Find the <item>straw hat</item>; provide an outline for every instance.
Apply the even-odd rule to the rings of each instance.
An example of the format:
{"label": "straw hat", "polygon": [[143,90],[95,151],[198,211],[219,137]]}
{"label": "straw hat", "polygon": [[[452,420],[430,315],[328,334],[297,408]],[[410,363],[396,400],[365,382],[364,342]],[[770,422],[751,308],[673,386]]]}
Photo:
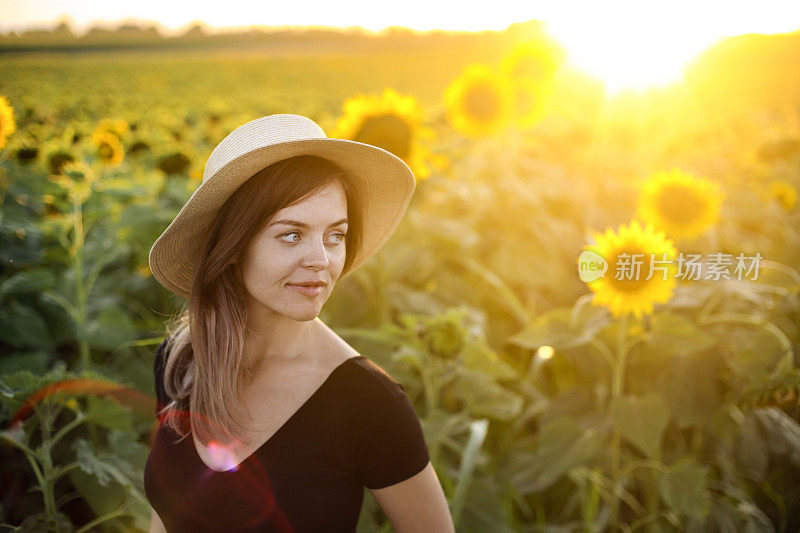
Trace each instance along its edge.
{"label": "straw hat", "polygon": [[206,164],[202,182],[166,229],[153,244],[149,254],[149,266],[156,280],[170,291],[188,299],[201,245],[218,210],[238,187],[260,170],[278,161],[298,155],[314,155],[333,161],[352,178],[363,200],[363,231],[362,244],[348,270],[342,272],[341,277],[358,267],[385,243],[398,225],[408,206],[415,187],[415,179],[411,170],[403,160],[382,148],[351,140],[328,138],[319,125],[305,117],[293,114],[274,114],[253,120],[237,128],[223,139],[212,152]]}

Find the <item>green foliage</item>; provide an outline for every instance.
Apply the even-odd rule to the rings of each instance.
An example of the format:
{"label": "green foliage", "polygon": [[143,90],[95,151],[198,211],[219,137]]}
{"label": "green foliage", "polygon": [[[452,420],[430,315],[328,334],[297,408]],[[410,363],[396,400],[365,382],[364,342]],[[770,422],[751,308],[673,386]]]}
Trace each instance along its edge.
{"label": "green foliage", "polygon": [[[800,236],[797,213],[755,194],[763,184],[779,177],[797,185],[795,106],[785,114],[750,109],[737,116],[676,113],[670,106],[646,105],[635,121],[600,122],[583,87],[568,76],[556,94],[558,109],[529,131],[475,142],[454,136],[441,110],[441,91],[466,62],[494,60],[500,48],[482,47],[460,55],[445,51],[411,57],[245,58],[214,62],[215,77],[197,78],[208,59],[184,56],[72,56],[69,60],[4,56],[0,90],[18,110],[20,130],[0,154],[0,401],[7,422],[37,390],[77,377],[151,386],[152,366],[131,347],[146,345],[175,306],[172,297],[156,283],[146,266],[148,249],[197,186],[206,157],[229,130],[259,115],[290,110],[313,118],[329,132],[346,97],[395,85],[418,96],[439,139],[434,149],[452,159],[454,166],[418,183],[410,210],[384,249],[339,285],[323,311],[323,320],[402,383],[418,409],[433,462],[460,531],[787,531],[798,528],[800,454],[798,345],[800,341]],[[705,171],[727,185],[725,212],[718,226],[694,245],[701,251],[759,251],[768,259],[757,281],[680,282],[671,300],[641,322],[616,321],[605,308],[595,306],[574,265],[590,231],[619,223],[632,215],[639,176],[667,162]],[[61,393],[44,398],[17,428],[4,427],[3,440],[15,451],[6,467],[29,488],[26,508],[39,510],[22,517],[6,506],[2,521],[29,531],[75,530],[66,503],[71,487],[97,516],[84,530],[147,530],[151,511],[141,489],[145,430],[154,421],[103,395]],[[132,132],[120,140],[127,151],[121,168],[102,167],[89,138],[100,118],[127,118]],[[359,531],[389,528],[374,500],[366,496]],[[764,137],[782,129],[779,145]],[[87,165],[80,172],[69,161]]]}
{"label": "green foliage", "polygon": [[711,502],[707,488],[708,483],[706,469],[694,459],[687,456],[678,460],[675,464],[671,465],[667,471],[660,474],[658,480],[658,490],[665,503],[678,512],[701,520],[708,514]]}
{"label": "green foliage", "polygon": [[660,455],[661,442],[670,416],[670,409],[661,395],[652,394],[639,398],[631,396],[620,396],[613,399],[610,405],[610,413],[615,429],[626,439],[648,457],[654,458]]}
{"label": "green foliage", "polygon": [[[141,472],[149,449],[137,441],[139,434],[132,423],[134,416],[130,409],[101,396],[91,395],[92,385],[114,385],[100,374],[89,370],[78,374],[68,372],[62,363],[40,377],[26,370],[0,376],[0,397],[4,425],[9,425],[0,434],[3,441],[23,454],[32,471],[31,493],[41,493],[43,512],[27,516],[15,531],[90,531],[107,521],[128,528],[132,523],[140,530],[147,530],[149,505],[143,493]],[[69,517],[60,509],[69,499],[64,479],[69,479],[71,485],[98,516],[88,524],[76,529]],[[76,383],[91,384],[82,388],[71,386]],[[4,526],[12,526],[6,521],[11,517],[3,517]],[[82,404],[81,399],[86,399],[86,407]]]}

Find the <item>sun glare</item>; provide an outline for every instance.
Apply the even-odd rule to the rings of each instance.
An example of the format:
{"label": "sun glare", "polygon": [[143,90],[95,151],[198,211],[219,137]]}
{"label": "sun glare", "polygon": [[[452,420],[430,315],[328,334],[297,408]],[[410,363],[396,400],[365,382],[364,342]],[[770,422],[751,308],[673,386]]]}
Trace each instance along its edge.
{"label": "sun glare", "polygon": [[608,13],[603,17],[584,17],[572,19],[565,23],[555,21],[547,23],[549,31],[568,51],[568,63],[602,80],[608,93],[615,93],[625,89],[639,89],[670,84],[681,80],[683,68],[699,51],[713,43],[716,38],[681,30],[681,39],[676,39],[675,31],[679,21],[668,22],[652,13],[652,5],[649,11],[641,12],[637,18],[631,13],[625,18]]}
{"label": "sun glare", "polygon": [[623,1],[568,3],[546,8],[549,12],[542,14],[548,32],[567,49],[569,64],[598,78],[606,84],[606,92],[612,94],[627,89],[644,89],[682,81],[683,68],[698,54],[724,37],[753,32],[772,33],[796,30],[800,24],[800,18],[791,16],[800,10],[792,4],[773,0],[757,9],[745,9],[735,1],[723,2],[712,1],[691,3],[676,0],[662,3]]}

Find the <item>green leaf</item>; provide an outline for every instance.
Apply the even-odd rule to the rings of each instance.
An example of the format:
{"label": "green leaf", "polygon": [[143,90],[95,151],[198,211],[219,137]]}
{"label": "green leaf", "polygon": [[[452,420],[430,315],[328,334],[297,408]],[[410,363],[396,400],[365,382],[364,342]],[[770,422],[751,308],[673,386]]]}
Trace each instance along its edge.
{"label": "green leaf", "polygon": [[733,452],[740,469],[745,472],[748,477],[764,480],[768,474],[770,450],[760,430],[758,418],[754,413],[749,413],[735,438],[735,444]]}
{"label": "green leaf", "polygon": [[671,355],[681,355],[685,356],[700,352],[714,346],[717,342],[715,337],[702,331],[690,319],[677,314],[664,312],[653,315],[651,330],[647,333],[646,342],[650,350]]}
{"label": "green leaf", "polygon": [[[149,509],[142,493],[143,482],[140,474],[144,468],[149,448],[138,442],[133,434],[112,430],[108,434],[108,449],[109,457],[102,461],[106,470],[111,468],[122,474],[131,483],[120,483],[116,475],[112,475],[107,486],[100,483],[99,478],[82,470],[74,470],[69,473],[74,484],[98,516],[109,513],[126,504],[130,513],[138,523],[137,512],[149,518]],[[147,530],[148,518],[142,527]]]}
{"label": "green leaf", "polygon": [[3,304],[0,310],[0,339],[12,346],[20,348],[30,347],[50,350],[53,346],[52,340],[45,322],[36,309],[16,301],[12,300]]}
{"label": "green leaf", "polygon": [[657,482],[659,492],[664,502],[679,512],[697,519],[703,519],[710,511],[711,502],[707,487],[707,467],[700,464],[694,458],[686,456],[677,461],[665,472],[660,473]]}
{"label": "green leaf", "polygon": [[42,374],[46,372],[50,358],[50,354],[45,351],[33,351],[28,353],[22,352],[12,353],[4,355],[0,362],[0,374],[6,374],[22,370],[28,370],[37,374]]}
{"label": "green leaf", "polygon": [[125,431],[131,433],[133,432],[132,418],[130,411],[115,401],[99,396],[87,396],[87,420],[103,427]]}
{"label": "green leaf", "polygon": [[461,369],[455,385],[458,394],[464,401],[472,415],[479,417],[488,416],[492,418],[503,420],[510,420],[518,415],[521,411],[523,404],[521,396],[503,387],[484,374],[467,370]]}
{"label": "green leaf", "polygon": [[63,513],[57,511],[52,517],[43,512],[30,515],[24,520],[19,529],[15,530],[16,533],[31,533],[54,532],[58,533],[75,531],[75,529],[70,518]]}
{"label": "green leaf", "polygon": [[647,457],[656,457],[670,416],[670,410],[663,398],[657,394],[650,394],[639,398],[632,396],[622,396],[611,401],[610,412],[614,426],[620,434],[644,453]]}
{"label": "green leaf", "polygon": [[515,533],[516,529],[511,525],[513,522],[505,494],[496,478],[489,474],[476,474],[470,484],[468,500],[468,504],[464,509],[460,519],[458,531],[470,532]]}
{"label": "green leaf", "polygon": [[142,469],[143,468],[150,450],[149,446],[147,446],[137,441],[131,433],[115,430],[111,430],[108,435],[108,444],[111,451],[114,455],[122,458],[133,465],[141,464]]}
{"label": "green leaf", "polygon": [[567,307],[555,308],[538,317],[530,324],[521,331],[510,338],[509,341],[522,347],[534,350],[542,346],[551,346],[555,349],[565,349],[583,345],[589,343],[600,330],[609,323],[609,315],[607,311],[596,306],[583,305],[575,308]]}
{"label": "green leaf", "polygon": [[784,457],[796,466],[800,466],[800,424],[782,410],[774,407],[759,409],[752,413],[758,420],[763,428],[768,449],[777,455]]}
{"label": "green leaf", "polygon": [[664,369],[659,371],[658,378],[653,385],[653,390],[661,393],[666,401],[680,428],[692,426],[701,427],[708,423],[724,405],[725,390],[719,376],[724,374],[725,362],[718,353],[687,356],[671,356]]}
{"label": "green leaf", "polygon": [[719,327],[725,327],[726,335],[724,342],[725,346],[733,355],[726,360],[731,370],[738,376],[742,377],[747,381],[753,381],[758,382],[776,374],[776,370],[780,373],[781,369],[777,368],[784,359],[783,347],[780,341],[769,331],[763,328],[742,327],[725,325]]}
{"label": "green leaf", "polygon": [[470,424],[470,436],[462,457],[461,464],[458,477],[459,481],[455,493],[451,507],[453,511],[453,519],[456,525],[459,523],[466,500],[469,487],[473,474],[473,470],[482,445],[487,434],[489,421],[483,418],[482,420],[474,421]]}
{"label": "green leaf", "polygon": [[391,300],[394,306],[407,312],[416,313],[440,313],[445,311],[446,306],[439,301],[435,296],[428,292],[423,290],[416,290],[409,288],[406,284],[397,282],[391,282],[386,284],[386,297]]}
{"label": "green leaf", "polygon": [[39,267],[19,272],[4,281],[0,286],[0,301],[9,295],[32,292],[40,292],[49,287],[54,286],[54,275],[51,269]]}
{"label": "green leaf", "polygon": [[94,319],[90,321],[87,327],[87,340],[91,345],[113,350],[123,343],[135,337],[136,329],[132,321],[126,312],[119,307],[115,306],[106,308]]}
{"label": "green leaf", "polygon": [[425,359],[424,355],[416,348],[403,343],[391,356],[392,361],[405,364],[419,371],[422,370]]}
{"label": "green leaf", "polygon": [[7,374],[0,376],[0,401],[5,409],[12,413],[19,409],[29,395],[38,388],[41,378],[35,375],[28,370],[24,370],[11,374]]}
{"label": "green leaf", "polygon": [[100,483],[98,477],[79,469],[76,469],[69,472],[70,480],[98,517],[118,509],[125,501],[127,492],[122,485],[114,481],[110,481],[106,483]]}
{"label": "green leaf", "polygon": [[514,470],[510,477],[510,481],[523,494],[544,490],[576,466],[583,465],[603,452],[603,435],[598,429],[581,427],[572,418],[561,417],[551,421],[544,425],[537,436],[538,446],[535,453],[517,460]]}
{"label": "green leaf", "polygon": [[113,481],[125,486],[131,485],[131,478],[137,474],[129,463],[115,456],[101,458],[96,453],[91,443],[85,439],[77,439],[73,442],[72,449],[76,455],[76,459],[81,469],[88,474],[94,476],[101,485],[105,487],[110,485]]}
{"label": "green leaf", "polygon": [[459,357],[465,368],[499,379],[519,379],[517,371],[511,366],[500,358],[498,354],[488,346],[482,343],[473,341],[467,343],[463,349]]}

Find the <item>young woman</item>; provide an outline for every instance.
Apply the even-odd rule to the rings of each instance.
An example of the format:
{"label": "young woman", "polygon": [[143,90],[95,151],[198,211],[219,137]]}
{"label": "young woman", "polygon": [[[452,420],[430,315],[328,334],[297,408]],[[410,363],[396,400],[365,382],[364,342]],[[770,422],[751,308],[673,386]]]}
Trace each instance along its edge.
{"label": "young woman", "polygon": [[214,149],[206,165],[202,183],[150,250],[150,267],[159,284],[189,301],[182,315],[167,327],[167,338],[157,349],[154,369],[160,425],[144,471],[145,490],[153,509],[151,531],[188,532],[355,531],[367,486],[398,533],[454,531],[448,504],[430,461],[420,422],[404,388],[377,365],[351,347],[317,317],[337,281],[364,262],[386,242],[404,214],[414,190],[414,176],[403,161],[378,147],[347,140],[327,138],[318,124],[300,115],[280,114],[260,118],[237,128]]}

